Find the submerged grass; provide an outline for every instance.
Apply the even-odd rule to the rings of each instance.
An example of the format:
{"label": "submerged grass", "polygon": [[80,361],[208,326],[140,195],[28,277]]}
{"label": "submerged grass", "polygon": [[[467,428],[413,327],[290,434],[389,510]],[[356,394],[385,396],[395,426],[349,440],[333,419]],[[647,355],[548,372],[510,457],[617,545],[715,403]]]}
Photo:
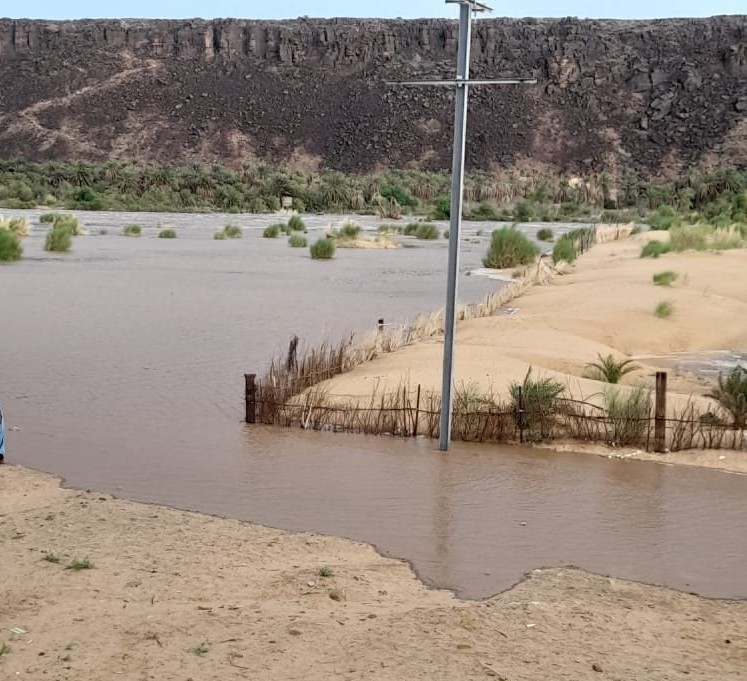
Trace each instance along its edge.
{"label": "submerged grass", "polygon": [[333,258],[336,250],[334,239],[324,238],[319,238],[310,248],[310,252],[312,259],[319,260],[328,260]]}
{"label": "submerged grass", "polygon": [[307,247],[307,240],[305,236],[296,232],[290,235],[288,241],[289,246],[293,248],[303,248]]}
{"label": "submerged grass", "polygon": [[44,250],[51,252],[68,252],[72,245],[72,234],[70,230],[67,226],[59,224],[54,224],[47,234],[45,239]]}
{"label": "submerged grass", "polygon": [[520,231],[513,227],[504,227],[492,232],[490,247],[483,261],[484,267],[500,269],[511,268],[532,263],[539,253],[539,249]]}
{"label": "submerged grass", "polygon": [[15,233],[9,230],[0,229],[0,262],[12,262],[20,260],[23,254],[23,249],[20,237]]}
{"label": "submerged grass", "polygon": [[139,237],[142,233],[142,229],[140,225],[135,224],[131,224],[124,227],[123,231],[123,235],[127,237]]}

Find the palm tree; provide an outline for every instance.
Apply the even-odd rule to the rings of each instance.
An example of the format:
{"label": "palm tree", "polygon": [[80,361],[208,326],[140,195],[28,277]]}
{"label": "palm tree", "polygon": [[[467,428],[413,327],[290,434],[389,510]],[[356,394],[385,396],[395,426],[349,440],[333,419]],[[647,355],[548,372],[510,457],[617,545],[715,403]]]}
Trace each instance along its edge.
{"label": "palm tree", "polygon": [[747,425],[747,370],[738,364],[729,374],[726,380],[720,373],[718,381],[718,386],[706,395],[715,400],[732,415],[734,427],[745,429]]}
{"label": "palm tree", "polygon": [[587,368],[592,376],[598,380],[602,380],[608,383],[617,384],[627,374],[637,371],[640,367],[634,363],[632,359],[617,361],[611,353],[604,357],[598,353],[598,361],[587,364]]}

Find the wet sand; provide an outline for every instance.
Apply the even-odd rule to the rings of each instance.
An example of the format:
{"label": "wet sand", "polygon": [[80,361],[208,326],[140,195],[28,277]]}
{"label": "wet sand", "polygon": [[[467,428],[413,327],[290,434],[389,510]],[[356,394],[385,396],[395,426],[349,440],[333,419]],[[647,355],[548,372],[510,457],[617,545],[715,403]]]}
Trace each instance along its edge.
{"label": "wet sand", "polygon": [[[382,557],[369,547],[336,538],[294,534],[159,507],[114,500],[105,495],[64,490],[52,478],[7,465],[0,469],[0,553],[4,570],[0,586],[0,631],[9,648],[0,658],[0,677],[11,678],[162,680],[294,679],[460,679],[493,678],[508,681],[619,679],[671,680],[679,677],[703,681],[744,679],[747,657],[747,603],[716,601],[568,569],[538,571],[506,593],[481,603],[460,601],[448,592],[427,590],[403,563]],[[64,568],[73,560],[88,558],[94,568],[77,572]],[[60,558],[59,565],[43,560],[49,552]],[[318,576],[323,565],[331,569],[330,577]]]}

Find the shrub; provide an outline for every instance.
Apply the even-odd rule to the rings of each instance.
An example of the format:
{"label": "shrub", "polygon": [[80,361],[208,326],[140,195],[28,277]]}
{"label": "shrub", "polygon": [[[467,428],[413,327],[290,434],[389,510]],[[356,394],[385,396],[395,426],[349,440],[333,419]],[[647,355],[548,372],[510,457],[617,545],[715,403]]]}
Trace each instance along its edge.
{"label": "shrub", "polygon": [[670,245],[657,240],[653,240],[645,244],[641,252],[641,258],[649,257],[654,258],[660,257],[660,255],[668,253],[670,249]]}
{"label": "shrub", "polygon": [[450,197],[440,197],[436,199],[433,214],[433,219],[440,220],[446,220],[450,218]]}
{"label": "shrub", "polygon": [[439,238],[440,233],[438,228],[436,225],[429,223],[421,223],[418,227],[415,234],[416,238],[422,240],[434,240]]}
{"label": "shrub", "polygon": [[689,225],[673,229],[670,233],[670,240],[669,249],[676,252],[680,252],[690,250],[702,251],[708,248],[709,237],[712,233],[711,229],[704,225]]}
{"label": "shrub", "polygon": [[639,386],[630,391],[622,390],[618,388],[609,388],[604,391],[605,404],[610,422],[612,442],[619,445],[629,445],[640,444],[645,438],[651,414],[651,399],[649,391]]}
{"label": "shrub", "polygon": [[533,210],[530,204],[526,202],[520,202],[515,205],[514,211],[514,219],[518,222],[527,222],[532,218],[533,214]]}
{"label": "shrub", "polygon": [[747,427],[747,370],[738,364],[728,375],[726,379],[720,373],[717,386],[706,396],[714,399],[731,414],[734,426],[743,429]]}
{"label": "shrub", "polygon": [[93,190],[90,187],[84,186],[75,191],[73,198],[78,208],[85,210],[101,210],[103,206],[101,197]]}
{"label": "shrub", "polygon": [[[282,231],[284,231],[285,225],[283,224],[274,224],[267,227],[263,232],[263,238],[277,238]],[[226,233],[226,238],[229,238],[227,234]]]}
{"label": "shrub", "polygon": [[223,231],[227,239],[238,239],[242,238],[243,234],[242,230],[237,226],[229,224],[225,226]]}
{"label": "shrub", "polygon": [[678,279],[678,274],[672,271],[662,271],[664,272],[655,273],[653,276],[653,283],[658,286],[670,286]]}
{"label": "shrub", "polygon": [[307,245],[307,240],[305,236],[296,232],[290,235],[288,241],[289,246],[293,248],[305,248]]}
{"label": "shrub", "polygon": [[654,314],[657,318],[664,319],[671,317],[674,311],[674,307],[672,303],[667,301],[662,301],[655,306]]}
{"label": "shrub", "polygon": [[288,221],[288,226],[291,231],[298,231],[302,232],[306,230],[305,223],[299,215],[292,215]]}
{"label": "shrub", "polygon": [[136,224],[132,224],[124,227],[123,232],[123,236],[134,237],[138,237],[141,235],[142,231],[141,227]]}
{"label": "shrub", "polygon": [[355,222],[349,221],[342,225],[339,231],[340,238],[352,240],[356,239],[360,234],[361,230],[361,226]]}
{"label": "shrub", "polygon": [[227,238],[226,233],[222,230],[217,232],[214,235],[214,239],[217,240],[226,240]]}
{"label": "shrub", "polygon": [[536,236],[539,241],[550,242],[554,240],[554,234],[552,229],[548,228],[543,228],[538,231]]}
{"label": "shrub", "polygon": [[484,267],[503,269],[531,263],[539,253],[539,249],[521,232],[513,227],[504,227],[493,231],[488,252],[483,261]]}
{"label": "shrub", "polygon": [[673,208],[667,205],[663,205],[650,214],[648,222],[652,229],[663,230],[667,230],[680,224],[680,220],[677,214]]}
{"label": "shrub", "polygon": [[323,238],[319,238],[310,248],[310,252],[312,259],[329,259],[333,258],[335,251],[335,245],[333,239]]}
{"label": "shrub", "polygon": [[23,251],[19,235],[7,229],[0,229],[0,261],[5,262],[13,262],[21,259]]}
{"label": "shrub", "polygon": [[66,252],[70,250],[72,243],[72,234],[69,228],[63,225],[56,224],[52,227],[47,234],[45,241],[44,250],[51,252]]}
{"label": "shrub", "polygon": [[67,227],[70,231],[72,236],[79,236],[81,233],[81,229],[78,220],[72,215],[56,213],[48,213],[40,216],[40,224],[51,224],[55,226],[62,226]]}
{"label": "shrub", "polygon": [[50,224],[54,223],[55,219],[59,214],[53,213],[45,213],[40,216],[39,220],[40,224]]}
{"label": "shrub", "polygon": [[587,369],[591,377],[612,384],[617,384],[626,375],[639,369],[640,367],[634,363],[632,359],[620,360],[616,360],[610,353],[605,357],[598,353],[598,361],[587,364]]}
{"label": "shrub", "polygon": [[500,221],[500,215],[497,210],[491,203],[483,202],[469,213],[467,217],[468,219],[476,221]]}
{"label": "shrub", "polygon": [[574,238],[569,234],[565,234],[554,244],[552,255],[554,264],[563,261],[569,263],[575,262],[577,255],[576,244],[575,246]]}
{"label": "shrub", "polygon": [[519,428],[529,429],[531,439],[544,439],[550,436],[556,413],[558,409],[558,400],[565,390],[563,385],[551,378],[542,378],[535,380],[532,376],[532,367],[530,367],[522,383],[512,383],[510,387],[510,394],[513,408],[519,419]]}
{"label": "shrub", "polygon": [[157,238],[164,239],[173,239],[177,238],[177,234],[175,229],[169,228],[165,228],[160,231]]}
{"label": "shrub", "polygon": [[13,218],[6,220],[0,216],[0,230],[6,230],[20,237],[26,237],[29,233],[29,221],[25,218]]}
{"label": "shrub", "polygon": [[403,229],[400,225],[386,224],[382,224],[377,229],[378,233],[386,235],[389,234],[403,234]]}
{"label": "shrub", "polygon": [[417,233],[419,228],[422,223],[411,223],[407,225],[402,229],[402,234],[405,236],[415,236]]}

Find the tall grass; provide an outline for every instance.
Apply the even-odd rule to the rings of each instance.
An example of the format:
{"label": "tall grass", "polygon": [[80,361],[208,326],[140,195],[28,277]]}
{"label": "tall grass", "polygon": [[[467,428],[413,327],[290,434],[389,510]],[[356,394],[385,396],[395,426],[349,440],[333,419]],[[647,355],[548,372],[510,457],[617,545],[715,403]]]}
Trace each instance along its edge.
{"label": "tall grass", "polygon": [[529,430],[530,439],[547,439],[551,435],[557,410],[558,400],[565,391],[564,386],[554,379],[548,377],[535,379],[532,375],[533,368],[530,366],[522,383],[512,382],[509,390],[513,408],[519,414],[520,422],[520,428]]}
{"label": "tall grass", "polygon": [[674,311],[674,307],[672,303],[668,301],[662,301],[655,306],[654,312],[654,316],[660,319],[666,319],[671,317]]}
{"label": "tall grass", "polygon": [[69,228],[65,225],[55,224],[49,231],[46,236],[44,250],[51,252],[68,252],[72,245],[72,234]]}
{"label": "tall grass", "polygon": [[223,232],[228,239],[241,239],[243,235],[243,231],[240,227],[233,225],[229,224],[224,226]]}
{"label": "tall grass", "polygon": [[326,238],[319,238],[310,248],[310,252],[312,259],[319,260],[328,260],[333,258],[336,250],[334,240]]}
{"label": "tall grass", "polygon": [[577,258],[577,251],[573,239],[567,235],[563,235],[555,244],[553,248],[552,257],[554,263],[565,262],[572,264]]}
{"label": "tall grass", "polygon": [[292,215],[289,219],[287,224],[290,231],[298,231],[302,232],[307,230],[304,222],[302,218],[298,215]]}
{"label": "tall grass", "polygon": [[25,218],[14,218],[6,219],[0,216],[0,230],[6,230],[20,237],[27,237],[30,231],[30,226],[28,220]]}
{"label": "tall grass", "polygon": [[657,240],[652,240],[644,245],[641,252],[641,258],[651,257],[652,258],[657,258],[664,254],[668,253],[670,250],[670,244],[665,243]]}
{"label": "tall grass", "polygon": [[665,205],[658,208],[652,213],[649,215],[648,222],[652,229],[659,230],[668,230],[679,225],[681,221],[676,211],[670,206]]}
{"label": "tall grass", "polygon": [[140,225],[135,224],[131,224],[124,227],[123,231],[123,235],[127,237],[139,237],[142,233],[142,229]]}
{"label": "tall grass", "polygon": [[484,267],[502,269],[515,267],[519,265],[525,265],[533,262],[539,253],[539,249],[521,232],[513,227],[504,227],[492,232],[490,247],[483,261]]}
{"label": "tall grass", "polygon": [[177,233],[175,229],[171,228],[164,228],[158,233],[158,238],[163,239],[173,239],[177,238]]}
{"label": "tall grass", "polygon": [[422,240],[434,240],[439,238],[440,233],[438,228],[436,225],[429,223],[421,223],[418,227],[415,233],[416,238]]}
{"label": "tall grass", "polygon": [[670,286],[677,280],[679,275],[675,272],[670,270],[659,272],[654,274],[652,278],[653,282],[656,286]]}
{"label": "tall grass", "polygon": [[290,235],[288,241],[289,246],[293,248],[303,248],[307,247],[307,241],[306,237],[296,232]]}
{"label": "tall grass", "polygon": [[0,261],[5,262],[11,262],[21,260],[23,253],[23,249],[19,235],[9,230],[4,229],[0,229]]}
{"label": "tall grass", "polygon": [[630,390],[609,387],[604,392],[604,400],[611,427],[611,442],[618,445],[637,445],[642,446],[645,442],[651,416],[651,399],[650,392],[640,386]]}
{"label": "tall grass", "polygon": [[554,233],[552,229],[548,228],[542,228],[538,230],[536,237],[539,241],[550,242],[554,240]]}
{"label": "tall grass", "polygon": [[285,224],[273,224],[264,229],[263,234],[263,238],[278,238],[281,232],[281,231],[285,231]]}

